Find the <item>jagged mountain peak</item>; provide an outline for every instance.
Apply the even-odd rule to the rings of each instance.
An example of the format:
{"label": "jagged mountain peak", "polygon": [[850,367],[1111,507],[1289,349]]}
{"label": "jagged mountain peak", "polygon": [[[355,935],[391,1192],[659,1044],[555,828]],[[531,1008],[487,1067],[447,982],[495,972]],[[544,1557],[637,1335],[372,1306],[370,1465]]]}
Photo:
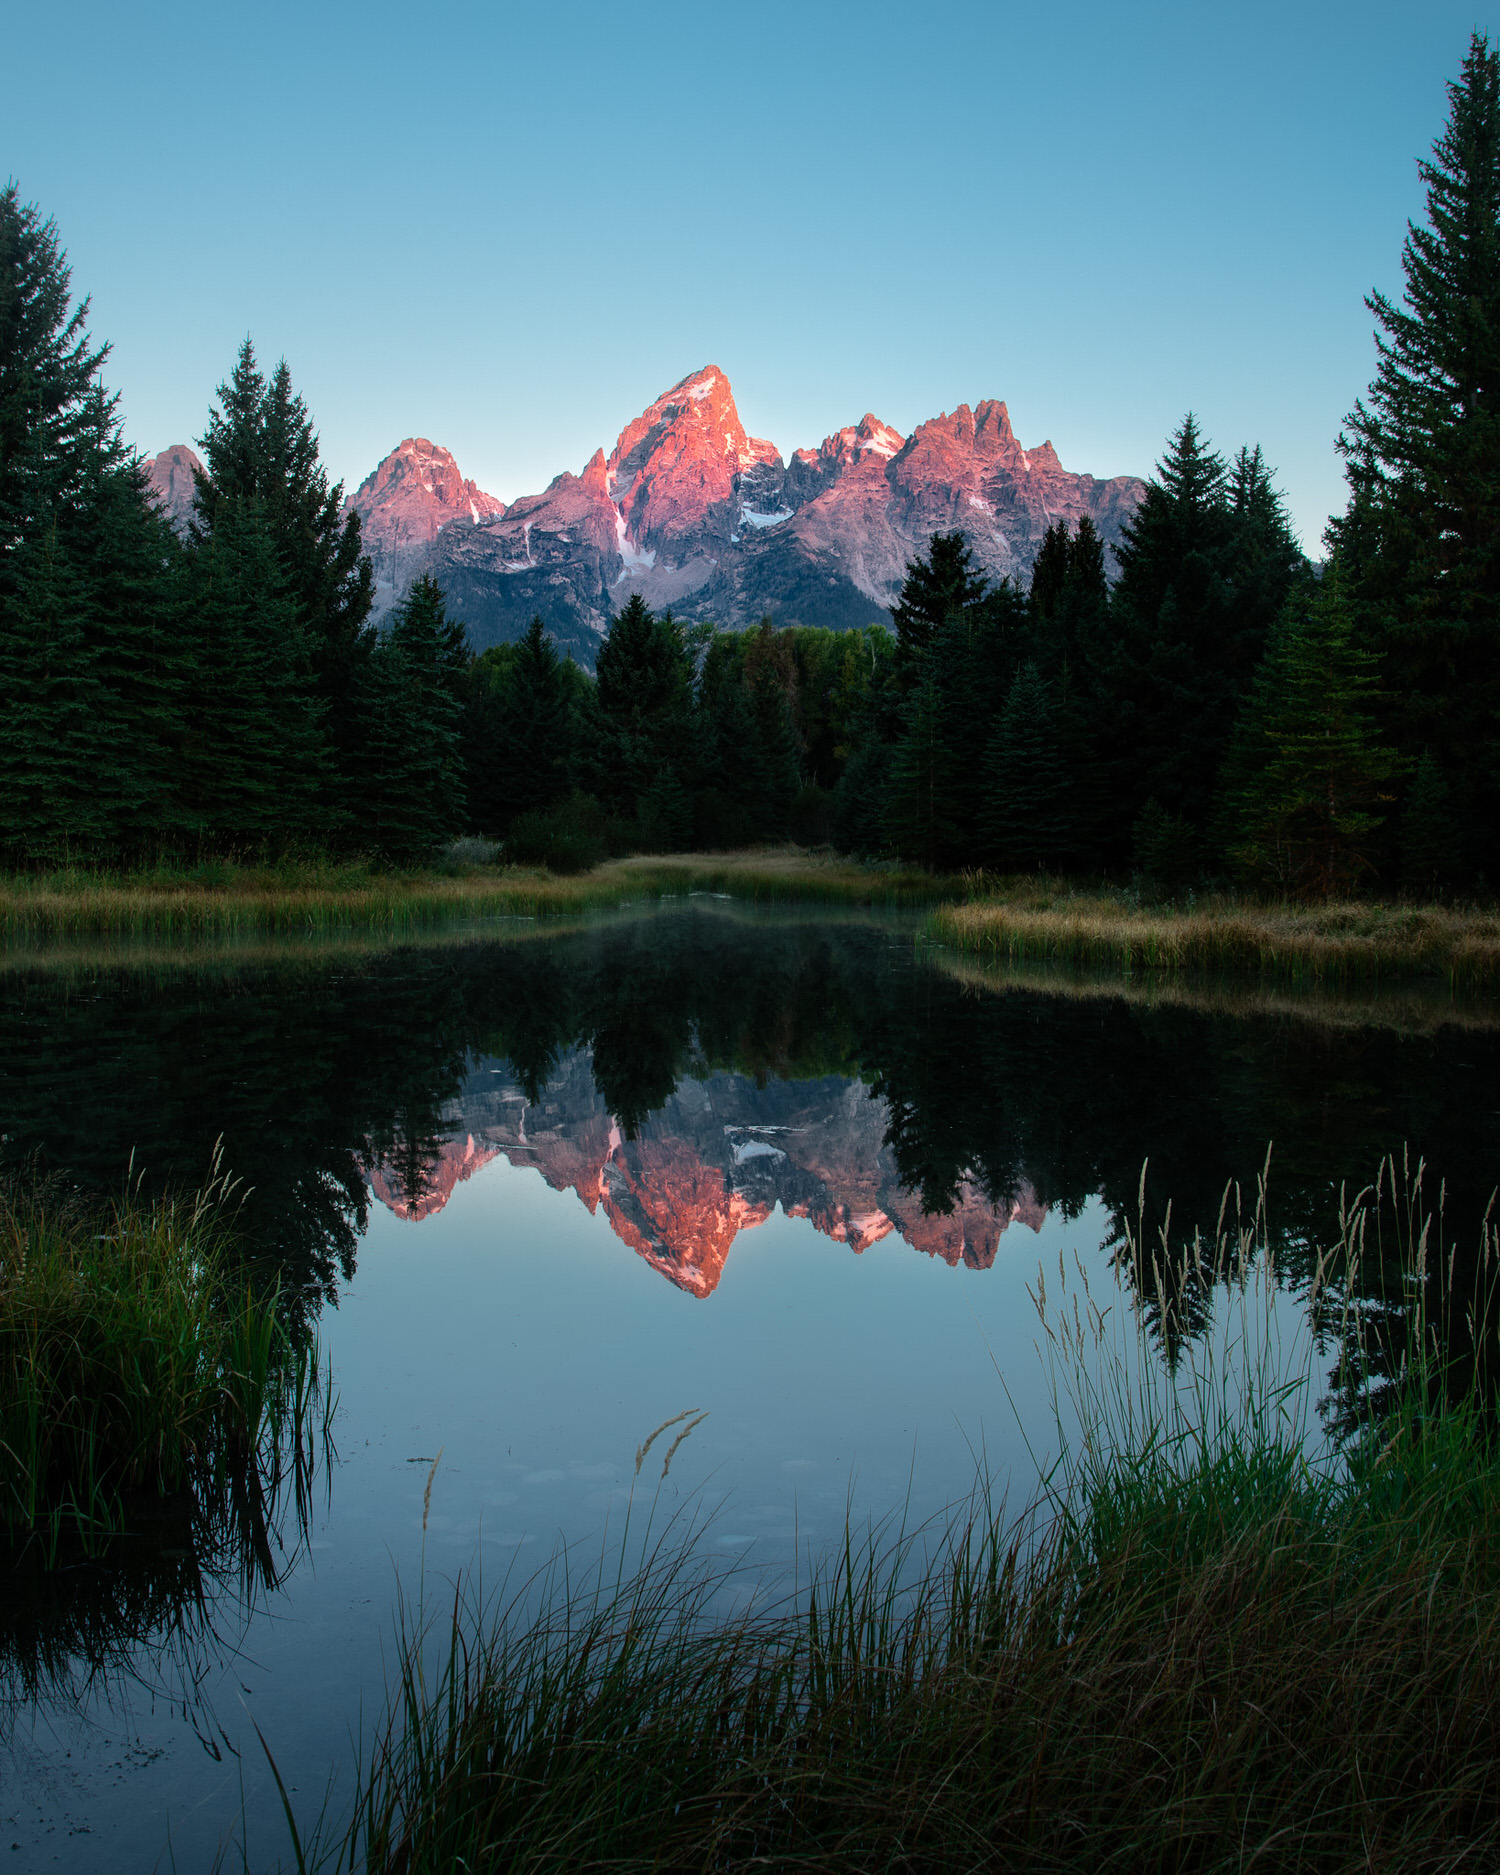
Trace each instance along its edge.
{"label": "jagged mountain peak", "polygon": [[434,540],[454,523],[485,524],[505,514],[507,505],[464,477],[451,451],[423,436],[403,438],[346,500],[344,512],[359,515],[363,542],[376,574],[378,603],[393,604],[413,577],[424,568]]}
{"label": "jagged mountain peak", "polygon": [[347,508],[359,513],[366,536],[379,539],[399,530],[404,543],[431,539],[455,518],[476,521],[505,513],[505,504],[464,478],[451,451],[423,437],[408,437],[388,453],[348,500]]}
{"label": "jagged mountain peak", "polygon": [[710,510],[733,499],[737,475],[772,462],[780,470],[781,457],[772,444],[746,435],[728,378],[712,364],[690,374],[658,398],[622,431],[607,464],[609,493],[619,509],[626,541],[637,554],[667,550],[701,528]]}
{"label": "jagged mountain peak", "polygon": [[601,635],[631,595],[731,627],[768,615],[783,623],[854,627],[887,618],[909,563],[938,531],[962,530],[986,576],[1025,582],[1046,527],[1087,513],[1109,543],[1136,508],[1145,484],[1127,475],[1104,480],[1063,469],[1050,442],[1028,452],[1015,435],[1005,403],[988,398],[944,412],[904,435],[871,412],[785,461],[772,443],[746,435],[726,373],[710,363],[680,379],[623,428],[613,448],[478,526],[447,526],[432,542],[422,569],[434,572],[478,647],[519,635],[535,612],[587,664]]}

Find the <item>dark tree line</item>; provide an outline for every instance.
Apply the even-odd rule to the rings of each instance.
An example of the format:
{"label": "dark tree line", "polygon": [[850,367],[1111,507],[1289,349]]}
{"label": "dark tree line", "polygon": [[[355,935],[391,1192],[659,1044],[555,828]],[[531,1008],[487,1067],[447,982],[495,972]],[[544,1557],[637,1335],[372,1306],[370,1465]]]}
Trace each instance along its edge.
{"label": "dark tree line", "polygon": [[593,678],[558,653],[539,619],[521,641],[475,658],[435,583],[420,579],[380,631],[371,622],[375,586],[355,516],[323,468],[312,420],[284,361],[265,376],[247,339],[209,414],[192,520],[182,539],[159,511],[122,436],[117,401],[100,383],[108,347],[93,345],[55,229],[9,185],[0,197],[0,862],[28,867],[341,851],[420,863],[465,830],[507,840],[515,856],[576,868],[615,850],[725,844],[826,831],[826,800],[845,762],[854,702],[893,655],[888,633],[774,632],[737,636],[654,617],[638,599],[625,606],[601,646]]}
{"label": "dark tree line", "polygon": [[637,599],[616,620],[600,653],[597,689],[576,691],[570,759],[552,774],[552,814],[531,800],[521,844],[570,824],[655,847],[827,833],[844,850],[936,867],[1143,876],[1169,888],[1229,876],[1272,891],[1324,896],[1364,885],[1424,893],[1493,887],[1500,869],[1500,55],[1478,34],[1451,89],[1450,121],[1426,165],[1427,221],[1408,230],[1403,306],[1372,295],[1380,351],[1376,381],[1341,438],[1352,491],[1318,568],[1303,556],[1260,448],[1216,453],[1190,413],[1176,430],[1119,547],[1106,549],[1087,517],[1047,530],[1026,592],[981,578],[961,534],[938,534],[908,572],[888,634],[761,630],[740,638],[653,618]]}
{"label": "dark tree line", "polygon": [[1376,295],[1378,375],[1341,436],[1351,494],[1317,569],[1303,557],[1260,449],[1220,456],[1186,416],[1118,547],[1107,550],[1087,518],[1048,529],[1026,590],[981,578],[961,534],[935,534],[893,607],[895,629],[716,631],[629,600],[600,644],[594,677],[559,655],[539,618],[521,641],[473,658],[436,585],[418,581],[385,631],[373,629],[371,567],[284,362],[264,378],[247,340],[209,418],[193,526],[181,541],[154,508],[121,431],[54,229],[10,187],[0,197],[0,856],[12,864],[314,848],[421,861],[463,830],[505,841],[509,857],[576,869],[616,850],[730,846],[788,836],[933,867],[1145,876],[1169,887],[1230,875],[1276,891],[1326,895],[1366,883],[1419,893],[1491,887],[1500,875],[1500,55],[1475,34],[1425,177],[1428,216],[1407,232],[1403,304]]}
{"label": "dark tree line", "polygon": [[[1227,1179],[1250,1194],[1272,1137],[1272,1220],[1279,1264],[1304,1281],[1336,1229],[1341,1184],[1355,1192],[1403,1141],[1447,1183],[1441,1250],[1427,1259],[1432,1317],[1465,1344],[1500,1131],[1497,1036],[1440,1027],[1425,1035],[1375,1024],[1326,1025],[1287,1013],[1247,1016],[1122,999],[1023,992],[977,998],[936,961],[871,924],[744,921],[689,909],[557,933],[541,942],[463,941],[267,959],[225,955],[206,965],[37,966],[16,971],[0,1010],[0,1168],[32,1160],[87,1187],[114,1192],[131,1161],[154,1182],[195,1182],[221,1139],[229,1168],[245,1183],[244,1245],[271,1260],[287,1308],[311,1314],[350,1277],[368,1212],[366,1167],[384,1164],[408,1197],[421,1196],[455,1127],[453,1103],[505,1059],[530,1100],[539,1102],[582,1045],[600,1098],[627,1134],[647,1125],[686,1077],[719,1070],[798,1081],[862,1079],[889,1104],[888,1142],[901,1183],[939,1212],[977,1185],[1000,1207],[1028,1194],[1071,1217],[1100,1197],[1112,1243],[1137,1216],[1144,1160],[1147,1241],[1170,1216],[1174,1244],[1213,1239]],[[1410,1302],[1412,1272],[1384,1267],[1372,1241],[1363,1280],[1390,1305],[1396,1342]],[[1172,1300],[1173,1335],[1201,1328],[1212,1298],[1191,1289]]]}
{"label": "dark tree line", "polygon": [[1316,570],[1302,557],[1259,449],[1225,460],[1208,446],[1191,414],[1177,430],[1118,551],[1113,584],[1089,521],[1048,531],[1026,596],[978,581],[960,536],[934,536],[928,558],[911,566],[896,614],[898,645],[892,684],[870,701],[834,818],[847,846],[935,865],[1143,873],[1170,886],[1227,873],[1273,889],[1324,896],[1365,882],[1418,893],[1492,887],[1500,875],[1500,55],[1477,33],[1450,94],[1450,120],[1423,170],[1428,217],[1407,231],[1403,304],[1373,294],[1379,356],[1376,379],[1339,441],[1348,466],[1350,505],[1327,531],[1328,561]]}
{"label": "dark tree line", "polygon": [[835,787],[847,764],[871,692],[880,688],[895,660],[896,642],[881,626],[840,632],[798,627],[732,632],[655,615],[637,595],[621,609],[601,642],[593,678],[556,652],[539,617],[521,642],[485,652],[472,667],[468,708],[469,810],[474,831],[504,840],[511,856],[570,870],[617,851],[732,847],[768,839],[827,839]]}
{"label": "dark tree line", "polygon": [[166,523],[121,435],[118,405],[99,380],[108,351],[87,336],[87,300],[70,311],[70,274],[55,231],[10,185],[0,195],[0,859],[28,865],[344,848],[417,859],[463,826],[461,720],[468,649],[431,584],[416,586],[383,636],[370,627],[374,588],[357,516],[343,514],[343,487],[329,484],[310,417],[284,362],[266,379],[247,340],[210,413],[192,523],[184,540]]}

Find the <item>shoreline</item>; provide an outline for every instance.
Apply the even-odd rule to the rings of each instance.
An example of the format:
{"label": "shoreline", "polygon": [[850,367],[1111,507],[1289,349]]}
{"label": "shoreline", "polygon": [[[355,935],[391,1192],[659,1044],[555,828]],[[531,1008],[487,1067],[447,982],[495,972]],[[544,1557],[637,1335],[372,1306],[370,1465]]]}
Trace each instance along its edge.
{"label": "shoreline", "polygon": [[1283,987],[1372,985],[1382,980],[1444,980],[1452,993],[1491,995],[1500,984],[1500,912],[1356,902],[1273,906],[1214,899],[1185,908],[1143,908],[1108,896],[1061,891],[1024,902],[996,894],[938,907],[924,924],[925,936],[958,952],[1013,965],[1070,966],[1078,970],[1113,971],[1127,979],[1259,979]]}
{"label": "shoreline", "polygon": [[409,873],[378,872],[364,864],[201,869],[199,875],[153,873],[12,875],[0,877],[0,944],[58,938],[131,936],[182,937],[295,934],[344,929],[379,931],[414,929],[462,918],[562,916],[699,891],[717,892],[753,903],[807,903],[878,908],[927,907],[963,892],[963,882],[903,869],[867,866],[799,849],[781,848],[728,853],[633,857],[609,861],[579,875],[555,875],[541,868],[488,866]]}
{"label": "shoreline", "polygon": [[1130,982],[1257,981],[1285,989],[1371,987],[1383,982],[1443,984],[1451,995],[1490,997],[1500,988],[1500,910],[1350,901],[1319,905],[1261,904],[1227,896],[1149,907],[1135,893],[1044,878],[935,875],[787,846],[711,854],[645,855],[613,860],[578,875],[557,875],[540,868],[478,865],[402,873],[379,871],[365,863],[290,862],[274,867],[206,866],[195,871],[0,875],[0,949],[86,938],[218,939],[434,929],[460,920],[563,917],[700,892],[748,903],[922,911],[921,939],[980,962],[1086,973]]}

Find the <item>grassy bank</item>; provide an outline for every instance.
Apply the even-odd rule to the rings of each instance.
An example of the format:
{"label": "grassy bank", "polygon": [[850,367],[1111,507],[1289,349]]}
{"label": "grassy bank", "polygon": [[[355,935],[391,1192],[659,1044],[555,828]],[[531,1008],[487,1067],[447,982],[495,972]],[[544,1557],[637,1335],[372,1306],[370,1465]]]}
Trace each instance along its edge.
{"label": "grassy bank", "polygon": [[720,892],[755,902],[885,906],[927,905],[962,893],[963,881],[847,861],[798,849],[766,849],[732,854],[649,856],[612,861],[576,876],[558,876],[538,868],[473,865],[409,874],[378,871],[364,864],[291,863],[264,868],[215,865],[188,872],[166,869],[126,874],[72,872],[0,877],[0,937],[9,940],[83,936],[182,937],[321,933],[348,929],[412,931],[452,920],[570,914],[693,892]]}
{"label": "grassy bank", "polygon": [[315,1420],[326,1430],[330,1405],[314,1350],[294,1348],[276,1317],[275,1302],[231,1274],[224,1252],[224,1220],[230,1194],[217,1179],[193,1199],[146,1202],[126,1197],[103,1211],[58,1188],[14,1181],[0,1187],[0,1532],[14,1542],[37,1538],[50,1554],[63,1542],[101,1542],[128,1526],[132,1505],[174,1498],[203,1529],[222,1532],[227,1495],[238,1500],[253,1548],[285,1474],[305,1485]]}
{"label": "grassy bank", "polygon": [[[1121,1342],[1119,1309],[1090,1294],[1081,1268],[1037,1298],[1074,1430],[1031,1513],[1017,1524],[982,1496],[930,1546],[847,1542],[789,1608],[724,1621],[709,1612],[719,1578],[668,1542],[625,1585],[559,1592],[540,1619],[459,1599],[435,1632],[413,1611],[401,1632],[399,1687],[363,1775],[357,1817],[334,1861],[352,1871],[779,1870],[1304,1870],[1430,1871],[1495,1865],[1500,1848],[1500,1463],[1479,1400],[1437,1405],[1423,1387],[1442,1354],[1417,1323],[1418,1361],[1377,1419],[1359,1360],[1342,1366],[1335,1389],[1351,1410],[1342,1444],[1325,1437],[1306,1388],[1290,1387],[1275,1339],[1275,1289],[1262,1206],[1242,1230],[1233,1215],[1217,1246],[1193,1245],[1175,1279],[1211,1281],[1222,1301],[1219,1333],[1167,1378],[1139,1317]],[[1327,1344],[1361,1346],[1356,1265],[1372,1242],[1421,1258],[1420,1206],[1404,1208],[1384,1167],[1380,1203],[1365,1193],[1305,1300]],[[1147,1295],[1166,1305],[1163,1246],[1128,1245]]]}
{"label": "grassy bank", "polygon": [[398,935],[475,920],[572,916],[692,893],[716,893],[753,903],[856,908],[929,908],[925,934],[931,941],[983,959],[1131,977],[1198,974],[1282,985],[1346,987],[1427,979],[1464,995],[1490,995],[1500,986],[1500,911],[1356,903],[1315,906],[1263,905],[1223,896],[1179,905],[1143,906],[1133,893],[1028,876],[935,875],[787,846],[730,853],[632,857],[564,877],[536,868],[455,862],[427,872],[396,873],[353,862],[290,861],[267,867],[235,866],[0,876],[0,941],[21,944],[87,939],[235,940],[366,932]]}
{"label": "grassy bank", "polygon": [[1207,974],[1251,976],[1284,984],[1351,984],[1424,977],[1443,980],[1456,992],[1489,994],[1500,984],[1500,913],[1443,908],[1353,903],[1263,907],[1232,900],[1207,900],[1189,907],[1140,908],[1124,896],[1016,886],[937,908],[928,920],[927,933],[936,943],[1017,964],[1066,965],[1086,970],[1133,974],[1198,971]]}

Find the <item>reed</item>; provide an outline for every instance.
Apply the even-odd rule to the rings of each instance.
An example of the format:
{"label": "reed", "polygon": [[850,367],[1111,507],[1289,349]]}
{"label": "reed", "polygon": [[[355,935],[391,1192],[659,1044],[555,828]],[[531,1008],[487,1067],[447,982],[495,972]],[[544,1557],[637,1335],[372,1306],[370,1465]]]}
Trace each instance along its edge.
{"label": "reed", "polygon": [[1287,984],[1338,985],[1423,977],[1442,978],[1456,992],[1491,994],[1500,983],[1500,915],[1492,911],[1360,903],[1263,906],[1225,899],[1157,909],[1136,906],[1128,897],[1054,891],[998,895],[981,879],[968,903],[941,905],[927,921],[926,932],[934,941],[1015,964],[1065,965],[1132,975],[1185,972],[1232,973]]}
{"label": "reed", "polygon": [[402,933],[460,920],[563,915],[697,892],[718,893],[765,903],[891,906],[928,905],[963,891],[963,882],[895,868],[866,866],[790,847],[735,854],[649,856],[610,861],[580,875],[558,876],[539,868],[472,865],[425,873],[378,872],[367,866],[308,863],[269,868],[217,865],[188,872],[159,869],[126,874],[71,872],[0,877],[0,939],[19,940],[113,936],[183,938],[325,934],[347,929]]}
{"label": "reed", "polygon": [[[1480,1401],[1431,1392],[1436,1345],[1417,1318],[1397,1396],[1378,1415],[1359,1362],[1338,1361],[1355,1416],[1329,1433],[1308,1392],[1312,1351],[1363,1345],[1360,1263],[1374,1250],[1428,1253],[1419,1174],[1398,1188],[1393,1167],[1353,1201],[1303,1300],[1307,1332],[1287,1341],[1262,1187],[1243,1219],[1229,1193],[1215,1244],[1144,1243],[1137,1227],[1120,1246],[1141,1306],[1090,1292],[1081,1263],[1036,1291],[1066,1444],[1028,1515],[1013,1521],[983,1493],[941,1531],[845,1543],[790,1603],[725,1622],[711,1613],[717,1582],[688,1543],[661,1542],[634,1574],[577,1592],[562,1576],[539,1618],[520,1599],[498,1612],[461,1587],[437,1628],[406,1610],[392,1707],[363,1771],[357,1814],[329,1863],[374,1871],[757,1870],[1431,1870],[1493,1866],[1500,1852],[1500,1466]],[[1179,1293],[1207,1284],[1220,1314],[1194,1355],[1156,1356]],[[1493,1272],[1497,1246],[1488,1230],[1481,1265]]]}
{"label": "reed", "polygon": [[266,1508],[289,1477],[300,1502],[310,1488],[318,1427],[326,1440],[334,1404],[314,1346],[294,1345],[269,1296],[232,1274],[226,1248],[234,1191],[216,1166],[205,1188],[191,1197],[144,1200],[136,1188],[102,1211],[57,1185],[14,1178],[0,1187],[0,1529],[12,1542],[39,1541],[50,1558],[69,1542],[94,1547],[127,1528],[133,1504],[179,1498],[201,1531],[222,1538],[224,1524],[246,1525],[252,1550],[264,1534]]}

